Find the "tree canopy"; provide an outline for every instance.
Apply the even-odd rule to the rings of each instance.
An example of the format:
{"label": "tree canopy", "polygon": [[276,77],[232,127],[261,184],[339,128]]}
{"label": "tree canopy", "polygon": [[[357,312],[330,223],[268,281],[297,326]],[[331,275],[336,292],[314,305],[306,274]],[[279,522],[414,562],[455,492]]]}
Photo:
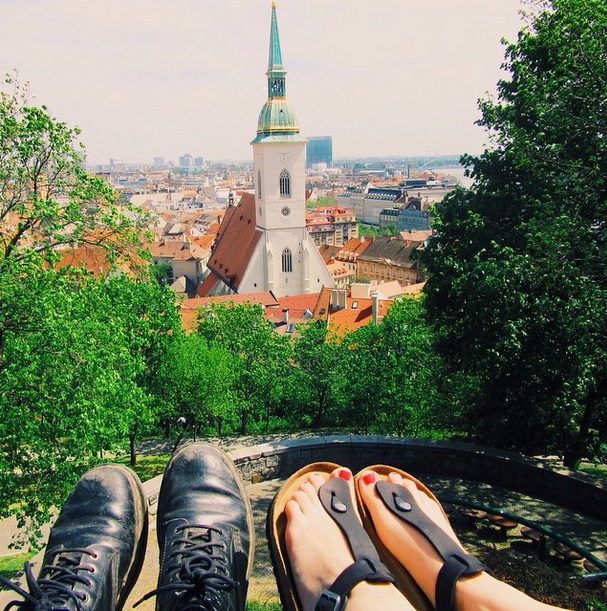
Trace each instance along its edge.
{"label": "tree canopy", "polygon": [[84,169],[85,149],[78,139],[80,131],[52,117],[45,106],[33,106],[28,103],[28,88],[20,84],[16,75],[6,75],[0,93],[0,227],[0,267],[7,261],[29,261],[36,258],[54,261],[58,255],[57,247],[65,244],[86,243],[102,246],[114,256],[131,252],[134,246],[140,242],[138,213],[132,209],[116,206],[117,195],[105,179],[91,175]]}
{"label": "tree canopy", "polygon": [[116,206],[116,194],[105,180],[89,175],[83,168],[84,152],[77,140],[78,131],[51,117],[45,108],[27,105],[27,90],[8,76],[0,93],[0,480],[0,517],[15,512],[22,523],[28,522],[35,541],[39,524],[47,520],[53,506],[59,506],[78,477],[107,450],[115,450],[153,420],[149,376],[165,347],[167,337],[180,325],[174,295],[155,281],[135,280],[111,272],[105,277],[94,277],[83,270],[71,268],[56,269],[54,265],[68,246],[85,243],[100,245],[114,262],[137,253],[140,218],[135,210]]}
{"label": "tree canopy", "polygon": [[428,270],[427,299],[428,315],[438,334],[438,348],[451,372],[468,379],[465,384],[469,430],[480,441],[530,452],[559,452],[574,467],[582,456],[592,456],[606,440],[607,360],[606,317],[607,213],[607,6],[600,0],[531,1],[526,24],[516,42],[507,44],[504,67],[510,75],[498,83],[497,99],[482,99],[480,125],[488,131],[491,143],[481,156],[463,158],[475,182],[470,190],[457,189],[436,206],[435,235],[422,259]]}

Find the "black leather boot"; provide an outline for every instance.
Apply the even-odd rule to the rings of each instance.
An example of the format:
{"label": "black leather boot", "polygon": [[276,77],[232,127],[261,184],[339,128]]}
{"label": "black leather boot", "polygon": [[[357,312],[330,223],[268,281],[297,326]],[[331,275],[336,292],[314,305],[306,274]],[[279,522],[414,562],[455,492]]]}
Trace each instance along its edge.
{"label": "black leather boot", "polygon": [[5,609],[15,607],[28,611],[110,611],[121,610],[139,574],[145,553],[147,538],[147,513],[140,480],[134,472],[121,465],[103,465],[92,469],[81,477],[67,499],[51,531],[38,578],[34,579],[30,565],[26,562],[26,575],[29,593],[4,579],[4,583],[19,593],[26,600],[12,602]]}
{"label": "black leather boot", "polygon": [[146,597],[157,594],[156,611],[196,610],[213,611],[244,611],[248,581],[253,558],[254,536],[251,508],[244,484],[229,457],[216,447],[207,444],[195,443],[180,448],[173,456],[166,467],[159,498],[157,517],[157,530],[160,554],[160,570],[158,588]]}

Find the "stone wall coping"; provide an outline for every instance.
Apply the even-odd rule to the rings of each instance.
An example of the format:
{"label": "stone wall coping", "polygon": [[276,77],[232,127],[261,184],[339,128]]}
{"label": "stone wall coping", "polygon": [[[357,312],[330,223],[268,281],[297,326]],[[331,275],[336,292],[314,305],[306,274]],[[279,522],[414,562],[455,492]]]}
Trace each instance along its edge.
{"label": "stone wall coping", "polygon": [[[310,449],[343,445],[360,445],[369,447],[394,446],[400,446],[408,450],[422,449],[445,453],[455,451],[462,453],[486,457],[533,467],[551,472],[555,474],[573,478],[603,490],[607,490],[607,482],[594,480],[590,481],[584,475],[560,466],[556,467],[544,459],[526,456],[504,450],[491,448],[460,441],[452,441],[375,435],[353,434],[342,434],[311,437],[297,437],[250,446],[233,449],[227,452],[233,462],[258,459],[291,451],[295,449]],[[149,482],[156,481],[156,477]]]}
{"label": "stone wall coping", "polygon": [[[300,467],[315,461],[329,461],[359,468],[385,460],[390,464],[410,471],[480,482],[527,494],[572,508],[577,508],[600,518],[607,502],[607,483],[561,468],[556,468],[548,461],[464,442],[372,435],[340,434],[305,437],[296,437],[233,449],[227,453],[247,483],[254,483],[279,477],[287,477]],[[162,475],[143,484],[151,511],[157,501]]]}

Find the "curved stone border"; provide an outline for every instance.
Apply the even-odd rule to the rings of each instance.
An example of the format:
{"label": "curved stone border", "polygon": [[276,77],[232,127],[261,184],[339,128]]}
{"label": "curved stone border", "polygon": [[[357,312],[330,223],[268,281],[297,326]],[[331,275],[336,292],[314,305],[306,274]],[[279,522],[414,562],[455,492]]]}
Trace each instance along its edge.
{"label": "curved stone border", "polygon": [[481,482],[522,493],[584,513],[603,521],[607,504],[607,485],[586,481],[574,472],[566,470],[555,470],[542,461],[522,457],[516,454],[464,443],[363,435],[337,435],[333,436],[290,439],[236,450],[228,452],[246,483],[255,483],[274,478],[285,478],[301,467],[316,461],[330,461],[349,467],[355,472],[367,466],[380,463],[391,465],[418,474],[439,475]]}

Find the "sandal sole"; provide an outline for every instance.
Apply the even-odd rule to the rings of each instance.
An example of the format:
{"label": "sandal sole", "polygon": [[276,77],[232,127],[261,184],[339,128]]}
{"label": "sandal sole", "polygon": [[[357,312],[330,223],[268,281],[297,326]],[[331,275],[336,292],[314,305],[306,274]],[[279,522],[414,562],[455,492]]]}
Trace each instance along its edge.
{"label": "sandal sole", "polygon": [[328,480],[331,472],[341,465],[329,462],[316,462],[298,470],[286,480],[275,496],[268,511],[266,523],[266,532],[269,550],[275,577],[284,611],[301,611],[302,607],[297,594],[295,582],[289,564],[285,540],[286,518],[284,510],[286,503],[290,500],[297,489],[301,481],[306,480],[310,473],[314,472],[319,473]]}

